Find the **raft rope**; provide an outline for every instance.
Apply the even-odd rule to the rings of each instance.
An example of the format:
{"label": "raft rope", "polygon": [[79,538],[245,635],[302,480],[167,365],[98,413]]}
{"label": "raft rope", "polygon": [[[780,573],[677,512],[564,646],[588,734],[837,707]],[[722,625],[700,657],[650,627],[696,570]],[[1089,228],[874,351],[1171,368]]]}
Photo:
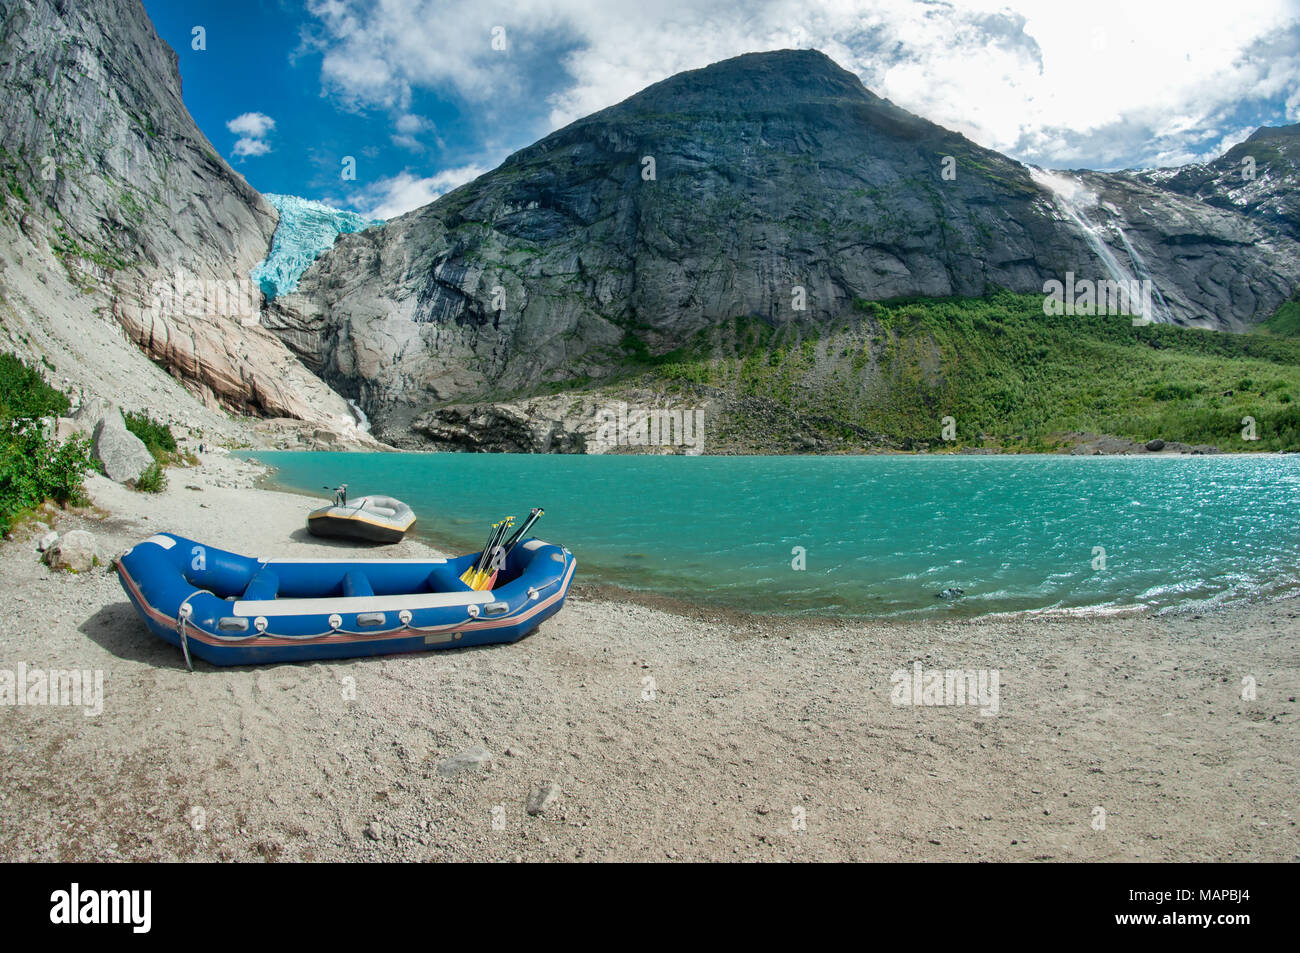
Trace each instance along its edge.
{"label": "raft rope", "polygon": [[192,661],[188,648],[186,630],[186,624],[193,611],[189,603],[192,598],[199,594],[200,590],[196,590],[185,598],[178,609],[178,631],[185,660],[189,671],[193,671]]}

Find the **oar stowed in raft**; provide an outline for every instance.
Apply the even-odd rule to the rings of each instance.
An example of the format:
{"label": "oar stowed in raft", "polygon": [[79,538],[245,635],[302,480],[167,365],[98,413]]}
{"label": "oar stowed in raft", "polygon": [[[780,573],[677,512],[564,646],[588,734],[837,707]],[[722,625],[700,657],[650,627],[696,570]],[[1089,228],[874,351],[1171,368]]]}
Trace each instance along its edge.
{"label": "oar stowed in raft", "polygon": [[461,575],[460,579],[476,591],[487,587],[481,584],[486,582],[487,576],[485,571],[493,550],[500,542],[506,532],[513,524],[515,517],[511,516],[493,525],[488,541],[475,563]]}
{"label": "oar stowed in raft", "polygon": [[524,538],[529,530],[544,513],[542,508],[533,508],[528,518],[505,544],[496,548],[493,552],[487,567],[487,571],[490,575],[481,589],[492,589],[500,569],[504,566],[506,558],[517,544]]}

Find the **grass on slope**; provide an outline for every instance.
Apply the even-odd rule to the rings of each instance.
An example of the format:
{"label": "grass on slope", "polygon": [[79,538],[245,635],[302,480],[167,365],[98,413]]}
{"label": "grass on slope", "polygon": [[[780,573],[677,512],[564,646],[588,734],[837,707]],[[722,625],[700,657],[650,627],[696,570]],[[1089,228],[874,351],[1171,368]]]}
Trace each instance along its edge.
{"label": "grass on slope", "polygon": [[[902,440],[940,441],[944,416],[955,417],[957,441],[942,446],[997,446],[1007,450],[1048,450],[1063,444],[1062,435],[1073,430],[1146,440],[1154,437],[1234,451],[1300,449],[1300,340],[1269,334],[1238,335],[1161,325],[1134,327],[1128,317],[1044,316],[1041,296],[1001,293],[983,298],[858,302],[861,319],[831,330],[771,325],[742,318],[704,333],[676,352],[636,363],[659,379],[700,384],[739,394],[770,399],[802,414],[827,417]],[[1254,418],[1257,441],[1242,439],[1245,417]]]}
{"label": "grass on slope", "polygon": [[1291,337],[1300,337],[1300,293],[1286,302],[1268,319],[1260,327],[1265,331],[1272,334]]}

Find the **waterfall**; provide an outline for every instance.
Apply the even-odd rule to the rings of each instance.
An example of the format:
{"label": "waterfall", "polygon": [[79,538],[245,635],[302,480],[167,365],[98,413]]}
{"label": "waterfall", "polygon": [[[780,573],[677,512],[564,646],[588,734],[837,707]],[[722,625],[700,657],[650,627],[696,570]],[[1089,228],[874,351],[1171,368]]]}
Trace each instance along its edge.
{"label": "waterfall", "polygon": [[1113,226],[1125,248],[1140,279],[1148,281],[1163,313],[1163,317],[1153,304],[1151,317],[1156,320],[1172,322],[1172,314],[1167,303],[1161,294],[1143,259],[1133,247],[1122,229],[1117,223]]}
{"label": "waterfall", "polygon": [[1056,205],[1082,232],[1089,246],[1108,272],[1108,277],[1123,287],[1133,287],[1132,283],[1140,279],[1146,279],[1162,306],[1148,305],[1144,297],[1137,302],[1141,317],[1149,322],[1169,321],[1168,308],[1144,264],[1118,225],[1112,223],[1108,226],[1118,233],[1137,275],[1122,265],[1103,237],[1102,229],[1091,221],[1084,209],[1085,205],[1094,206],[1098,204],[1096,196],[1080,181],[1063,175],[1031,167],[1030,177],[1053,193]]}
{"label": "waterfall", "polygon": [[353,413],[358,431],[369,434],[371,425],[366,414],[355,400],[348,398],[347,402]]}

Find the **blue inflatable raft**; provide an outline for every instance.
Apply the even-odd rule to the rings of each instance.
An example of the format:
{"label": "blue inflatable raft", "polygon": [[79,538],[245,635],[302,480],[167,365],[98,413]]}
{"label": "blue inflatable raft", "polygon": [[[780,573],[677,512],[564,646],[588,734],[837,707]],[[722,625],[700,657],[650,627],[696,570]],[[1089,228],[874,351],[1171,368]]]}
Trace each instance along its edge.
{"label": "blue inflatable raft", "polygon": [[444,560],[269,560],[244,557],[171,534],[158,534],[128,550],[117,563],[120,580],[128,596],[152,633],[183,650],[188,665],[193,655],[216,665],[244,665],[353,657],[512,642],[532,631],[561,608],[577,566],[569,550],[534,538],[522,542],[511,551],[493,589],[477,592],[460,581],[459,575],[476,561],[478,553]]}

